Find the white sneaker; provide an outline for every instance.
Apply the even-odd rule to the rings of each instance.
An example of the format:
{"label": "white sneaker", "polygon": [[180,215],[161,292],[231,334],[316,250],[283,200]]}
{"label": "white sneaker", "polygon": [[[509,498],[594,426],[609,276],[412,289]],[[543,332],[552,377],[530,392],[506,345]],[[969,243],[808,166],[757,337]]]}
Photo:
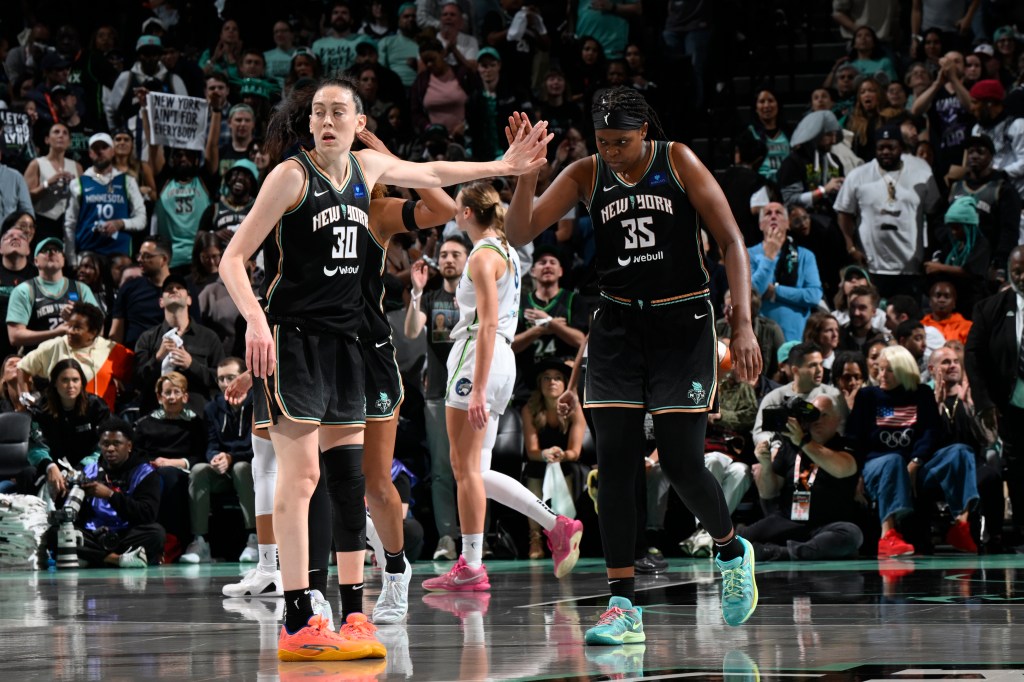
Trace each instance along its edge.
{"label": "white sneaker", "polygon": [[330,603],[319,590],[313,589],[310,592],[310,597],[313,613],[324,617],[329,621],[329,630],[335,631],[333,619],[333,611]]}
{"label": "white sneaker", "polygon": [[700,531],[692,536],[694,541],[692,547],[693,547],[692,556],[696,558],[705,557],[710,558],[713,554],[714,541],[710,535],[706,530],[701,529]]}
{"label": "white sneaker", "polygon": [[413,571],[410,564],[406,558],[404,572],[400,574],[392,574],[382,570],[383,578],[382,589],[372,613],[372,620],[374,624],[391,624],[400,622],[407,614],[409,605],[408,592]]}
{"label": "white sneaker", "polygon": [[239,563],[255,563],[259,561],[258,539],[255,533],[250,533],[248,539],[247,544],[238,559]]}
{"label": "white sneaker", "polygon": [[276,570],[271,573],[264,573],[258,567],[249,570],[239,582],[226,585],[222,587],[222,594],[227,597],[279,597],[283,596],[281,573]]}
{"label": "white sneaker", "polygon": [[379,626],[375,634],[380,643],[384,645],[387,651],[387,663],[386,674],[394,676],[399,676],[401,680],[413,677],[413,663],[411,659],[408,633],[404,624]]}
{"label": "white sneaker", "polygon": [[194,564],[205,563],[210,563],[212,558],[209,544],[201,536],[197,536],[188,546],[185,553],[178,559],[182,563]]}
{"label": "white sneaker", "polygon": [[141,546],[137,548],[132,548],[120,555],[118,562],[119,568],[145,568],[149,565],[145,549]]}
{"label": "white sneaker", "polygon": [[432,559],[436,561],[441,560],[453,561],[458,558],[455,543],[451,536],[446,535],[440,538],[436,549]]}
{"label": "white sneaker", "polygon": [[284,600],[266,600],[239,598],[230,598],[222,601],[222,605],[225,611],[239,615],[247,620],[274,625],[275,634],[279,632],[280,628],[278,624],[284,617]]}

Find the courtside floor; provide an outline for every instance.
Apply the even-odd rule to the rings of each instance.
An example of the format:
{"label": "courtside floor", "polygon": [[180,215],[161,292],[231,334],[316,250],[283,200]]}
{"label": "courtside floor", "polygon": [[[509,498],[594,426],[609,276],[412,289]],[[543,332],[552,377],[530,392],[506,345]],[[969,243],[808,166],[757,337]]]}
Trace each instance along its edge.
{"label": "courtside floor", "polygon": [[[885,562],[776,563],[759,566],[759,607],[749,622],[740,628],[725,627],[720,614],[720,584],[709,560],[672,560],[669,572],[655,578],[637,578],[645,609],[646,645],[614,648],[584,648],[583,633],[607,603],[602,561],[587,559],[563,582],[550,575],[550,562],[490,562],[491,593],[426,596],[419,582],[450,564],[417,563],[408,624],[380,629],[389,650],[388,660],[319,664],[277,664],[275,643],[283,606],[280,600],[226,600],[219,589],[244,569],[238,564],[157,567],[146,570],[0,571],[0,680],[284,680],[320,678],[342,680],[563,680],[648,679],[873,681],[878,680],[1024,680],[1024,556],[970,557],[960,555]],[[367,571],[367,587],[379,585],[379,573]],[[371,609],[377,588],[367,590],[366,607]]]}

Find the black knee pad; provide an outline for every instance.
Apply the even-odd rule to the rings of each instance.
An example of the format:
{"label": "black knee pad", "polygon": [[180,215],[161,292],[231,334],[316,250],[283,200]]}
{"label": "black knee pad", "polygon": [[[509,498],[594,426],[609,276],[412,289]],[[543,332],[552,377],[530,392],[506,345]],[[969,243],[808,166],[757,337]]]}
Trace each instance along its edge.
{"label": "black knee pad", "polygon": [[362,472],[363,445],[350,445],[336,447],[323,452],[323,459],[328,481],[328,486],[333,512],[333,523],[335,550],[342,552],[351,552],[365,550],[366,543],[365,478]]}

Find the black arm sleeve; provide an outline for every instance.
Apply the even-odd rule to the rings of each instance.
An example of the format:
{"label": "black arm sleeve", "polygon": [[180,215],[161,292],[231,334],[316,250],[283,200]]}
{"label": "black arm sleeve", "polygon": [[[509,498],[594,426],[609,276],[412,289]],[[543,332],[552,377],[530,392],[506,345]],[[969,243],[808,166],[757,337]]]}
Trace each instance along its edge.
{"label": "black arm sleeve", "polygon": [[415,231],[428,228],[422,228],[416,223],[415,216],[415,209],[417,202],[414,200],[407,200],[404,204],[402,210],[403,225],[407,231]]}

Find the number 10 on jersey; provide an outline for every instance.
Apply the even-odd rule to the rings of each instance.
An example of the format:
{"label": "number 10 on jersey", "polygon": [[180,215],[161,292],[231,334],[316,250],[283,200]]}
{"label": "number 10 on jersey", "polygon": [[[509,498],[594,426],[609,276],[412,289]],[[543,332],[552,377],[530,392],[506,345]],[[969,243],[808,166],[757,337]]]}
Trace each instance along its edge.
{"label": "number 10 on jersey", "polygon": [[333,229],[333,234],[335,238],[335,242],[332,252],[332,258],[337,259],[348,259],[357,257],[358,233],[359,226],[354,225],[336,225]]}
{"label": "number 10 on jersey", "polygon": [[625,249],[629,250],[649,248],[654,246],[655,242],[655,235],[648,227],[653,221],[652,217],[648,216],[635,219],[622,220],[622,224],[625,229]]}

